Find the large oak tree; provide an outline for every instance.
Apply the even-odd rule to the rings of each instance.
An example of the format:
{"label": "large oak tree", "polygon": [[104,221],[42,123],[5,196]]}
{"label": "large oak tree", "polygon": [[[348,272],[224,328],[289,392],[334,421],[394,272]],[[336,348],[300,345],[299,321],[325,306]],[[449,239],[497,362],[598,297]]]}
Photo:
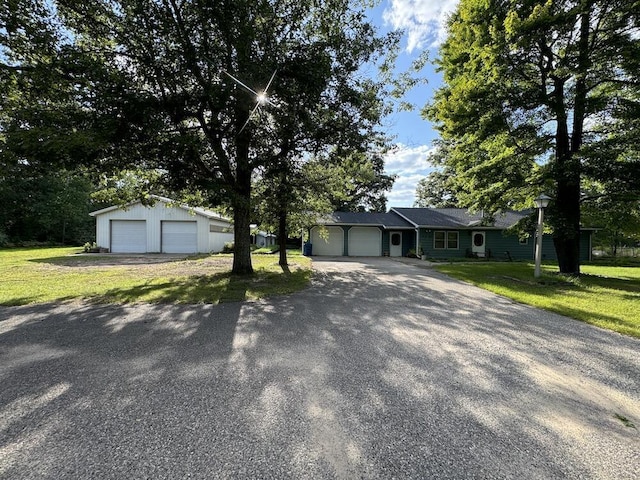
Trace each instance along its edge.
{"label": "large oak tree", "polygon": [[636,148],[631,140],[640,136],[637,114],[640,100],[640,30],[639,25],[640,3],[634,0],[462,0],[449,22],[447,39],[441,48],[439,64],[444,76],[444,85],[424,113],[436,123],[449,148],[446,164],[455,175],[455,183],[466,193],[460,196],[468,206],[493,210],[529,204],[538,193],[545,192],[554,198],[548,212],[561,273],[579,274],[579,240],[582,179],[588,178],[618,185],[623,190],[637,192],[640,167]]}
{"label": "large oak tree", "polygon": [[[379,121],[382,110],[377,107],[383,88],[363,75],[360,69],[394,46],[395,37],[381,37],[367,20],[361,2],[349,0],[119,0],[59,1],[11,0],[17,7],[8,16],[17,27],[6,33],[5,42],[12,55],[0,68],[16,82],[28,77],[37,68],[60,73],[55,77],[76,93],[74,119],[86,117],[73,131],[98,133],[98,139],[91,137],[89,160],[98,172],[133,166],[163,172],[168,188],[175,191],[203,191],[213,203],[227,203],[233,212],[235,227],[234,274],[252,272],[249,241],[252,177],[255,171],[287,163],[324,143],[326,148],[368,132],[370,125]],[[46,38],[48,55],[21,54],[12,39],[33,36],[20,23],[42,21],[56,41]],[[32,130],[33,122],[12,122],[11,129],[13,138]],[[20,8],[30,3],[42,12],[35,19]],[[269,84],[268,98],[255,97]],[[60,115],[59,105],[52,104],[51,113]],[[32,147],[44,137],[38,133]],[[30,46],[29,39],[21,44]]]}

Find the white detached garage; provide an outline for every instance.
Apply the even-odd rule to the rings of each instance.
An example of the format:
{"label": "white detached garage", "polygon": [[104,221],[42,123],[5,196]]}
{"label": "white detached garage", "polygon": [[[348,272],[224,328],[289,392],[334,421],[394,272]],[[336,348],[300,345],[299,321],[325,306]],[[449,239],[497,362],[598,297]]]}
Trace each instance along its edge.
{"label": "white detached garage", "polygon": [[205,253],[222,251],[225,243],[233,241],[233,229],[231,221],[214,212],[200,208],[193,208],[183,205],[177,205],[170,199],[154,196],[155,204],[151,206],[145,206],[139,201],[124,207],[113,206],[91,213],[96,219],[96,243],[114,253]]}

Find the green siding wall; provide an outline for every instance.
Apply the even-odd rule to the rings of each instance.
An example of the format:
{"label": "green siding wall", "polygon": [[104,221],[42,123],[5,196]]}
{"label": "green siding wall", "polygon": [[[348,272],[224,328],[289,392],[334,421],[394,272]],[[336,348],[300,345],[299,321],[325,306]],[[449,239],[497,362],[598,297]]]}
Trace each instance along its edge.
{"label": "green siding wall", "polygon": [[[507,259],[509,255],[515,260],[534,260],[534,253],[535,237],[529,237],[527,244],[520,244],[518,235],[504,235],[503,231],[495,230],[485,230],[485,244],[487,256],[498,259]],[[434,230],[420,229],[420,246],[426,256],[434,258],[458,258],[465,257],[472,246],[472,230],[459,230],[459,249],[434,249]],[[550,235],[544,235],[542,252],[543,260],[557,260],[553,241]],[[582,261],[590,259],[590,239],[591,232],[581,232],[580,257]],[[443,229],[438,231],[452,231]]]}
{"label": "green siding wall", "polygon": [[390,249],[390,231],[384,230],[382,234],[382,255],[385,256],[389,255]]}
{"label": "green siding wall", "polygon": [[402,255],[406,257],[411,249],[416,250],[416,230],[404,230],[402,233]]}
{"label": "green siding wall", "polygon": [[340,226],[343,230],[343,256],[347,256],[349,255],[348,248],[348,233],[349,227],[347,226]]}
{"label": "green siding wall", "polygon": [[416,233],[415,230],[395,230],[392,229],[388,230],[383,230],[382,245],[382,249],[383,255],[390,255],[390,237],[392,232],[402,232],[402,256],[407,256],[410,249],[415,249],[416,238],[415,240]]}
{"label": "green siding wall", "polygon": [[[467,248],[471,249],[471,235],[466,232],[468,231],[448,230],[430,230],[420,229],[420,248],[422,248],[422,252],[429,257],[436,258],[453,258],[464,257]],[[458,249],[434,249],[434,231],[458,231]]]}
{"label": "green siding wall", "polygon": [[509,254],[513,260],[524,260],[533,259],[534,253],[534,238],[528,238],[526,243],[521,244],[518,235],[504,235],[503,231],[491,230],[493,231],[486,231],[486,246],[488,255],[492,258],[501,259],[509,259]]}

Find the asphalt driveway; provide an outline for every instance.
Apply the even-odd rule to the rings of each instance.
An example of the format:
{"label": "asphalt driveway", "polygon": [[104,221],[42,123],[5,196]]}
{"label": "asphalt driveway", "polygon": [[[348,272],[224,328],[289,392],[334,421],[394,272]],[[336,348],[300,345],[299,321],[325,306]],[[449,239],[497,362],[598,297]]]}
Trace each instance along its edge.
{"label": "asphalt driveway", "polygon": [[188,306],[145,305],[133,306],[73,304],[0,307],[0,478],[297,478],[550,478],[640,479],[640,341],[521,305],[415,265],[380,258],[358,261],[338,259],[313,262],[317,272],[312,287],[297,294],[254,303]]}

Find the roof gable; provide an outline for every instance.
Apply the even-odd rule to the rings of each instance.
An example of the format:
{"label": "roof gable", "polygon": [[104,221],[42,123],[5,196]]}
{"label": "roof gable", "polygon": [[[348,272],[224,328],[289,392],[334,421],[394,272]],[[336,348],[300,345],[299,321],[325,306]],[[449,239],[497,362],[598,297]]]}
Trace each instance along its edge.
{"label": "roof gable", "polygon": [[[231,221],[218,213],[201,207],[191,207],[187,205],[177,203],[173,200],[166,197],[155,195],[151,195],[151,197],[156,203],[159,202],[164,203],[166,206],[178,208],[203,216],[209,219],[215,219],[230,223]],[[89,213],[92,216],[96,216],[116,210],[125,210],[131,207],[143,203],[139,200],[131,202],[124,206],[115,205]]]}

